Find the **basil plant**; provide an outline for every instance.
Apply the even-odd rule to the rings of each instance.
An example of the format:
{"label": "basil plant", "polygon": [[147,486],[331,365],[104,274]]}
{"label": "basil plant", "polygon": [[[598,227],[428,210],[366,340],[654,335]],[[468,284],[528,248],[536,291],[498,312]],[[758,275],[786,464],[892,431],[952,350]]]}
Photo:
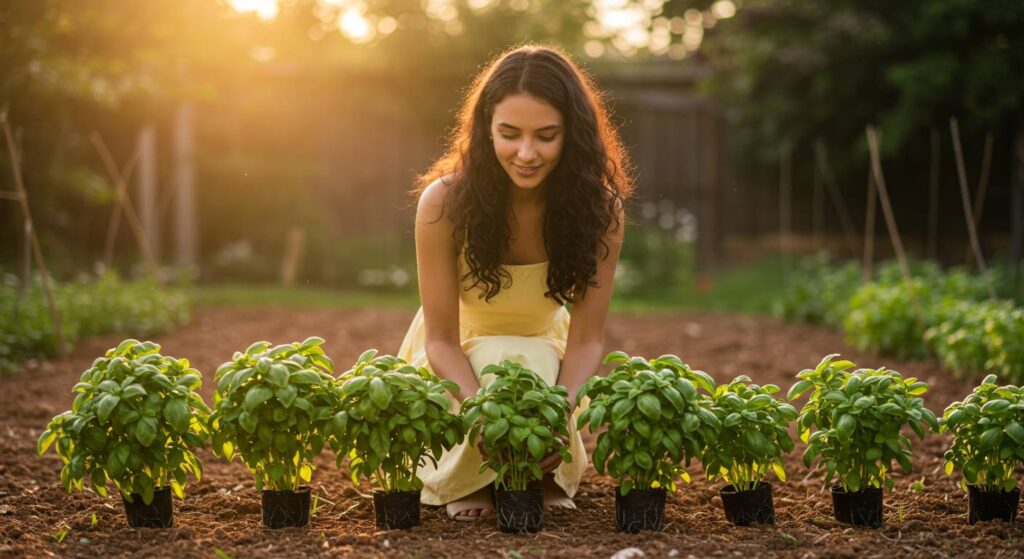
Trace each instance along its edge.
{"label": "basil plant", "polygon": [[789,389],[788,399],[793,400],[811,390],[810,397],[801,409],[797,419],[800,438],[809,445],[802,458],[808,468],[818,456],[818,467],[826,468],[826,483],[836,476],[845,492],[856,492],[869,488],[893,487],[893,481],[888,475],[895,461],[907,472],[911,471],[912,442],[899,431],[904,424],[909,425],[919,438],[924,439],[926,426],[938,430],[937,419],[919,396],[928,390],[927,384],[912,377],[905,379],[897,372],[882,368],[849,370],[856,365],[849,361],[833,361],[837,354],[825,356],[814,370],[808,369],[797,374],[799,381]]}
{"label": "basil plant", "polygon": [[549,385],[535,373],[517,363],[505,360],[498,364],[488,365],[481,370],[481,378],[492,375],[496,378],[462,403],[462,412],[466,429],[469,433],[469,441],[480,441],[487,456],[479,471],[490,469],[496,473],[495,487],[500,490],[523,491],[531,481],[543,479],[543,474],[538,462],[557,451],[566,463],[571,462],[571,455],[567,446],[569,406],[565,387]]}
{"label": "basil plant", "polygon": [[94,361],[72,390],[76,395],[71,409],[53,418],[38,440],[37,451],[41,456],[52,444],[65,465],[61,472],[61,483],[69,492],[74,489],[82,490],[86,482],[101,496],[107,496],[106,483],[111,480],[127,500],[132,501],[132,494],[141,495],[144,504],[152,503],[155,489],[169,485],[179,498],[183,498],[188,474],[201,479],[202,466],[192,449],[203,446],[208,437],[207,420],[210,411],[196,390],[201,384],[201,373],[190,367],[189,361],[159,354],[160,346],[154,343],[127,339]]}
{"label": "basil plant", "polygon": [[1017,480],[1014,475],[1015,468],[1024,461],[1024,389],[1013,385],[997,386],[997,375],[988,375],[978,387],[962,401],[954,402],[946,408],[940,421],[942,432],[948,431],[953,434],[953,446],[944,453],[946,475],[951,475],[955,467],[963,472],[961,487],[966,490],[968,484],[977,485],[980,490],[988,492],[1008,492],[1017,487]]}
{"label": "basil plant", "polygon": [[702,460],[709,480],[720,479],[732,485],[737,492],[754,490],[772,471],[780,481],[786,482],[783,455],[793,451],[794,445],[788,430],[789,423],[798,417],[794,407],[777,399],[772,395],[780,391],[778,386],[770,384],[763,386],[752,384],[749,377],[742,375],[735,378],[731,383],[717,386],[712,397],[713,411],[720,421],[722,426],[715,440],[704,449]]}
{"label": "basil plant", "polygon": [[329,443],[336,454],[339,469],[346,455],[351,457],[350,466],[353,483],[357,483],[360,477],[373,478],[385,492],[420,491],[423,483],[416,475],[417,468],[428,460],[435,464],[444,450],[449,450],[463,440],[465,434],[461,416],[450,413],[451,403],[446,392],[459,390],[454,382],[440,379],[424,368],[417,368],[396,357],[386,355],[375,358],[376,350],[369,350],[361,355],[352,369],[341,376],[341,408],[332,418],[333,432]]}
{"label": "basil plant", "polygon": [[312,461],[321,451],[334,426],[332,419],[339,408],[339,392],[332,375],[333,365],[322,349],[323,338],[312,337],[301,343],[284,344],[273,347],[267,341],[255,342],[244,352],[236,352],[231,360],[221,365],[216,372],[217,385],[214,408],[210,418],[214,453],[229,460],[239,458],[255,476],[256,489],[298,490],[303,481],[310,482],[313,466]]}
{"label": "basil plant", "polygon": [[704,448],[716,440],[721,423],[711,410],[710,394],[715,391],[715,383],[707,373],[693,370],[676,356],[666,355],[649,361],[641,357],[632,357],[622,352],[612,352],[605,357],[604,363],[617,365],[607,376],[594,376],[585,383],[577,393],[577,401],[589,396],[589,408],[581,413],[577,421],[579,429],[589,423],[590,432],[595,432],[604,425],[608,429],[599,435],[593,455],[595,469],[618,480],[621,494],[625,495],[634,489],[666,488],[674,492],[676,477],[688,483],[691,478],[684,468],[695,458],[699,459]]}

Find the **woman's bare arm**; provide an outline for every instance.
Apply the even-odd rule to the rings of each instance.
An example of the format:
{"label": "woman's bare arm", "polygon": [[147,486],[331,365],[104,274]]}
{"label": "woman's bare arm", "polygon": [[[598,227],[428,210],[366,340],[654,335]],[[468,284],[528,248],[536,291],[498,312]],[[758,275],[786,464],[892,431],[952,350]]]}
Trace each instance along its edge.
{"label": "woman's bare arm", "polygon": [[605,238],[608,248],[608,253],[598,264],[595,278],[598,285],[587,289],[584,296],[572,304],[570,328],[565,353],[561,364],[557,383],[568,388],[570,404],[574,408],[579,403],[575,401],[576,392],[590,377],[597,373],[602,361],[604,350],[605,323],[612,293],[614,274],[622,244],[623,232],[625,226],[624,211],[619,207],[619,225],[615,230],[609,231]]}
{"label": "woman's bare arm", "polygon": [[460,387],[460,393],[455,395],[460,401],[475,394],[479,387],[479,382],[461,346],[459,326],[459,281],[457,263],[457,248],[452,236],[453,224],[444,213],[444,203],[447,186],[439,179],[424,190],[418,204],[415,222],[415,233],[418,281],[425,325],[425,346],[427,358],[433,371],[440,377],[453,381]]}

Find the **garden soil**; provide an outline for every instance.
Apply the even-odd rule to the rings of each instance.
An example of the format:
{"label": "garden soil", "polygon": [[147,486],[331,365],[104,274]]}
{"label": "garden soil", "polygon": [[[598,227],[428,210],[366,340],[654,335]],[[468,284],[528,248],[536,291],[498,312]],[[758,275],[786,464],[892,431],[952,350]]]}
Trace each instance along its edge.
{"label": "garden soil", "polygon": [[[949,437],[931,435],[915,447],[914,473],[895,473],[896,489],[885,496],[885,525],[880,529],[856,529],[833,521],[830,496],[819,474],[808,474],[801,461],[802,444],[787,458],[788,483],[774,483],[776,525],[738,528],[726,522],[716,484],[708,483],[693,466],[694,481],[669,497],[662,533],[620,534],[614,530],[614,482],[589,470],[575,500],[579,510],[548,512],[542,532],[515,536],[499,532],[493,520],[461,524],[448,520],[442,508],[424,507],[421,526],[408,531],[377,531],[368,484],[354,488],[326,450],[312,480],[319,489],[316,510],[307,528],[272,530],[261,527],[260,500],[250,475],[241,464],[224,462],[201,450],[206,470],[201,481],[188,484],[186,501],[175,500],[174,529],[128,529],[119,495],[104,499],[91,492],[67,494],[59,483],[60,460],[51,452],[42,458],[35,455],[35,441],[49,419],[71,406],[71,387],[92,361],[120,340],[112,337],[83,342],[65,365],[59,360],[28,364],[23,370],[0,379],[0,556],[139,557],[294,557],[324,556],[453,557],[675,557],[999,557],[1024,556],[1024,522],[967,524],[967,498],[954,479],[943,475],[941,455]],[[815,366],[824,354],[839,353],[862,366],[885,366],[929,382],[933,389],[924,398],[936,413],[969,392],[971,383],[952,379],[935,361],[905,361],[854,351],[845,345],[840,333],[816,327],[783,323],[770,318],[738,315],[650,314],[610,316],[606,347],[648,356],[673,353],[722,382],[745,373],[761,384],[774,383],[786,390],[799,370]],[[206,376],[202,395],[212,402],[212,375],[217,366],[254,341],[291,342],[317,334],[327,340],[325,348],[341,373],[367,347],[396,352],[412,314],[401,310],[277,310],[224,308],[199,310],[188,327],[154,338],[168,355],[187,357]]]}

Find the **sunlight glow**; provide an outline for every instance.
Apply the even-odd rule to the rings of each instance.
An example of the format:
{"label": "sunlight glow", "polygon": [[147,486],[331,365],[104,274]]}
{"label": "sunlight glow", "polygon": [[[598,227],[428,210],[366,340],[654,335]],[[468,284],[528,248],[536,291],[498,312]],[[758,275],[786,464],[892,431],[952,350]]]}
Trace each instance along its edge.
{"label": "sunlight glow", "polygon": [[266,20],[274,19],[278,15],[279,9],[277,0],[228,0],[228,4],[237,12],[241,14],[254,13],[261,19]]}
{"label": "sunlight glow", "polygon": [[584,45],[584,50],[587,55],[592,58],[598,58],[602,56],[605,52],[605,48],[603,43],[597,40],[588,40]]}
{"label": "sunlight glow", "polygon": [[736,12],[736,5],[730,0],[718,0],[712,4],[711,11],[714,16],[719,19],[726,19],[734,16]]}
{"label": "sunlight glow", "polygon": [[374,39],[376,35],[376,29],[364,16],[361,12],[353,8],[348,8],[340,17],[338,21],[338,27],[345,36],[355,43],[363,43],[368,42]]}

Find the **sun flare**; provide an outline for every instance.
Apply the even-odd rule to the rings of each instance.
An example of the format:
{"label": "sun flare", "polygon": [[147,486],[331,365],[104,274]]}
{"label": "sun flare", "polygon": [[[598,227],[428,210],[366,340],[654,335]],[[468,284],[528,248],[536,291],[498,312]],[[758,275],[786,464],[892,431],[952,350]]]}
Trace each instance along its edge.
{"label": "sun flare", "polygon": [[279,9],[277,0],[226,0],[233,10],[241,14],[254,13],[260,18],[264,20],[269,20],[273,19],[277,16]]}

